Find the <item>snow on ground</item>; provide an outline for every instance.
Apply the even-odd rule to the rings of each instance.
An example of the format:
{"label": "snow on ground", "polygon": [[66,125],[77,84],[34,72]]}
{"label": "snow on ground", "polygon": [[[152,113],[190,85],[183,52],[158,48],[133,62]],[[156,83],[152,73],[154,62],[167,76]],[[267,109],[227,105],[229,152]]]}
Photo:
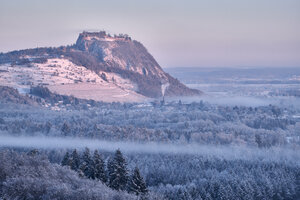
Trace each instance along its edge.
{"label": "snow on ground", "polygon": [[49,89],[57,93],[68,95],[72,95],[79,98],[86,99],[91,99],[99,101],[112,102],[141,102],[145,100],[146,99],[145,97],[134,92],[129,90],[125,90],[115,85],[111,84],[106,85],[104,86],[100,84],[86,83],[81,83],[77,84],[72,84],[58,85],[48,86]]}
{"label": "snow on ground", "polygon": [[145,97],[136,93],[138,87],[128,79],[124,79],[119,75],[112,73],[100,72],[99,74],[104,73],[108,81],[103,80],[98,74],[82,66],[79,66],[64,58],[56,58],[54,59],[49,59],[46,63],[42,64],[20,65],[11,66],[10,64],[0,65],[0,84],[16,88],[23,93],[25,91],[29,91],[30,86],[42,85],[47,86],[50,90],[60,94],[72,95],[79,98],[99,100],[110,102],[115,101],[125,102],[132,101],[141,101],[145,100]]}

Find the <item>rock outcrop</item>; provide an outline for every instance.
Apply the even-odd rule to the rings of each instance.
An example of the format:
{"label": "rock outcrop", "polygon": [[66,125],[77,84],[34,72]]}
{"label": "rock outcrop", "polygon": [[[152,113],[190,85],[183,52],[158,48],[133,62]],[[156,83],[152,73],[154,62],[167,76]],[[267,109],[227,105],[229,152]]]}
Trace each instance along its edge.
{"label": "rock outcrop", "polygon": [[[190,89],[162,70],[160,66],[153,57],[141,43],[132,39],[127,35],[112,36],[103,31],[101,32],[84,32],[80,34],[75,44],[70,46],[63,46],[56,48],[43,48],[29,49],[0,54],[0,63],[3,67],[0,70],[7,74],[6,80],[10,82],[9,86],[13,86],[14,79],[18,76],[19,85],[24,83],[34,85],[39,84],[52,86],[53,90],[58,93],[62,90],[64,90],[63,94],[71,94],[76,96],[76,93],[69,93],[65,84],[92,83],[98,84],[95,90],[99,87],[108,87],[104,90],[115,87],[114,94],[116,97],[119,90],[123,92],[121,96],[126,96],[126,94],[134,95],[136,99],[141,99],[142,96],[146,97],[155,98],[161,97],[163,94],[167,96],[190,96],[202,94],[199,90]],[[19,74],[10,77],[12,70]],[[23,67],[27,67],[26,73],[21,73]],[[31,81],[29,75],[34,74]],[[98,100],[102,98],[90,98],[96,100]],[[85,74],[90,77],[85,77]],[[109,93],[104,94],[109,96]]]}
{"label": "rock outcrop", "polygon": [[167,84],[165,95],[170,96],[188,96],[201,94],[201,91],[190,89],[178,81],[162,70],[160,66],[153,57],[141,43],[131,39],[128,35],[111,36],[103,32],[84,32],[79,35],[75,47],[80,51],[85,52],[97,59],[100,65],[98,69],[103,69],[119,73],[123,78],[128,78],[137,84],[139,88],[138,92],[146,96],[153,97],[158,97],[162,96],[162,88]]}

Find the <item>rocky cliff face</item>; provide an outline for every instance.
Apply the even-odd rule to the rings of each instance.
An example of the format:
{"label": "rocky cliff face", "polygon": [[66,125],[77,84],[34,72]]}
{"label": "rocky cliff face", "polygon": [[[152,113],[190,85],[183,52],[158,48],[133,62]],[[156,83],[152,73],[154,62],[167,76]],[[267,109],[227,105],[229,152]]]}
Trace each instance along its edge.
{"label": "rocky cliff face", "polygon": [[[90,98],[96,100],[100,100],[104,98],[98,98],[99,95],[105,96],[113,94],[116,97],[114,101],[118,99],[117,96],[124,98],[129,95],[133,95],[136,100],[145,97],[155,98],[160,97],[164,94],[167,96],[189,96],[202,94],[201,92],[187,87],[163,71],[156,61],[142,44],[132,39],[126,35],[111,36],[103,32],[84,32],[79,35],[75,45],[56,48],[40,48],[15,51],[4,54],[0,54],[0,70],[4,70],[5,76],[0,77],[0,85],[5,82],[10,84],[7,86],[14,86],[18,88],[25,84],[30,85],[48,85],[49,88],[58,93],[76,96],[80,98]],[[81,88],[78,94],[70,92],[69,90],[75,91],[77,88]],[[93,88],[94,96],[89,95],[89,89]],[[112,93],[102,91],[111,91],[114,89]],[[85,89],[84,96],[82,90]]]}
{"label": "rocky cliff face", "polygon": [[103,32],[84,32],[79,35],[76,43],[75,48],[90,55],[91,55],[97,59],[101,66],[105,66],[104,68],[109,71],[118,71],[123,78],[128,78],[139,85],[139,92],[144,95],[151,97],[161,97],[164,89],[166,90],[165,95],[170,96],[188,96],[201,94],[200,91],[190,89],[185,86],[165,72],[162,69],[153,57],[141,43],[131,39],[128,35],[111,36]]}
{"label": "rocky cliff face", "polygon": [[153,75],[157,76],[161,78],[162,82],[167,81],[167,77],[159,65],[151,55],[147,51],[145,47],[140,43],[136,41],[132,41],[130,37],[126,36],[117,36],[111,37],[104,32],[92,33],[85,32],[80,34],[78,39],[76,43],[76,47],[80,50],[89,53],[98,58],[100,62],[104,62],[107,66],[112,67],[116,67],[124,70],[128,70],[145,76],[149,75]]}

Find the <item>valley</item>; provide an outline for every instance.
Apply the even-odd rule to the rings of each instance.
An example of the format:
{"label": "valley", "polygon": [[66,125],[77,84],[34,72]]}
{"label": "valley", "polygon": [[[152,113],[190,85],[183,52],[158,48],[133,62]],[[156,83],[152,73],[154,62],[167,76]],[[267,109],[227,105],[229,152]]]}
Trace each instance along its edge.
{"label": "valley", "polygon": [[[258,76],[250,69],[237,69],[201,68],[161,68],[141,44],[133,41],[127,36],[110,36],[103,32],[95,33],[82,32],[74,46],[54,48],[31,49],[0,54],[0,172],[5,175],[0,177],[0,198],[39,198],[44,195],[43,199],[134,199],[138,198],[153,199],[189,200],[200,199],[210,200],[217,199],[295,199],[299,196],[300,122],[298,70],[280,68],[269,70],[261,68],[253,71],[260,71]],[[23,176],[23,169],[29,174]],[[9,165],[15,166],[13,171]]]}

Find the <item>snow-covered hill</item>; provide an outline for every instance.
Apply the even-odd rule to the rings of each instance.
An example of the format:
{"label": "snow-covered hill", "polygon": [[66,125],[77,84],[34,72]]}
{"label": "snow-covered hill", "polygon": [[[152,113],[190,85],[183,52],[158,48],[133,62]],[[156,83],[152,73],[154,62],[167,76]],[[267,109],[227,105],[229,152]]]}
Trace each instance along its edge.
{"label": "snow-covered hill", "polygon": [[1,76],[0,77],[0,84],[6,86],[17,88],[22,93],[28,93],[31,86],[42,85],[47,87],[52,91],[61,94],[72,95],[79,98],[88,99],[107,101],[109,102],[114,101],[143,101],[147,98],[135,92],[137,86],[132,81],[123,78],[117,74],[113,73],[103,72],[100,71],[97,73],[82,66],[79,66],[64,58],[54,58],[52,59],[48,59],[46,63],[32,63],[29,65],[16,65],[14,66],[7,64],[0,65]]}
{"label": "snow-covered hill", "polygon": [[0,85],[9,86],[16,88],[22,93],[28,92],[31,86],[41,85],[48,87],[51,91],[61,94],[72,95],[79,98],[108,101],[108,102],[117,101],[121,102],[144,101],[150,98],[157,98],[163,95],[172,96],[188,96],[201,94],[201,92],[187,87],[163,71],[159,65],[142,44],[132,39],[126,35],[112,36],[103,32],[82,32],[78,38],[76,44],[69,46],[64,46],[57,48],[40,48],[9,52],[4,54],[0,52]]}

